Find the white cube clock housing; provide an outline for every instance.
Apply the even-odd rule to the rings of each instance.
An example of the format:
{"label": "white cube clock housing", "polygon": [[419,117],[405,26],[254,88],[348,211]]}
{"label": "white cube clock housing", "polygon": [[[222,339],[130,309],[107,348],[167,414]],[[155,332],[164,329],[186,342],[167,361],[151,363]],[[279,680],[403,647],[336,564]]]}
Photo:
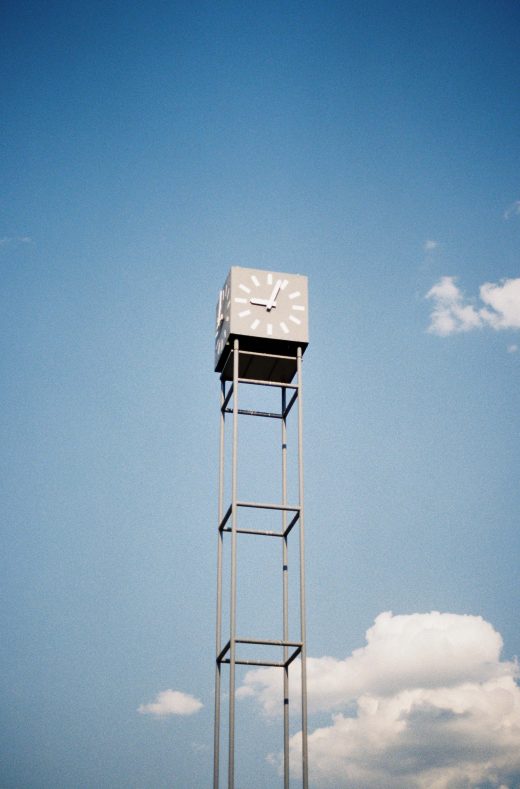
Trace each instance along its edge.
{"label": "white cube clock housing", "polygon": [[306,276],[239,267],[232,267],[218,299],[216,314],[215,367],[218,372],[224,369],[234,339],[239,338],[240,349],[265,353],[295,355],[298,345],[304,350],[308,343],[308,285]]}

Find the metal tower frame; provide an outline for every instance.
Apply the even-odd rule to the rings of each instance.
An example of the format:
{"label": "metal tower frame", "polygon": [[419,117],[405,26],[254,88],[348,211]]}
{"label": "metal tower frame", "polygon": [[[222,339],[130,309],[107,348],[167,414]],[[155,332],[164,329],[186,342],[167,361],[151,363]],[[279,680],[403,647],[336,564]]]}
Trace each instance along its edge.
{"label": "metal tower frame", "polygon": [[[283,670],[284,788],[289,789],[289,667],[298,656],[301,660],[302,787],[308,789],[306,638],[305,591],[303,450],[302,439],[302,347],[296,347],[294,357],[241,349],[235,337],[221,376],[218,520],[216,657],[214,739],[214,765],[213,788],[218,789],[220,776],[221,692],[222,666],[229,664],[228,789],[234,789],[235,745],[235,665],[276,666]],[[282,543],[282,638],[252,638],[237,633],[237,537],[240,533],[280,539]],[[238,458],[238,415],[275,419],[281,421],[281,501],[274,503],[239,500],[237,486]],[[289,614],[288,537],[293,529],[299,529],[299,641],[289,640]],[[243,385],[258,387],[277,387],[281,393],[281,408],[277,413],[239,408],[239,387]],[[287,418],[293,406],[297,407],[298,483],[298,502],[291,505],[287,500]],[[240,528],[239,511],[244,508],[275,511],[280,514],[281,527],[279,531]],[[231,551],[229,601],[229,638],[222,644],[223,593],[223,555],[225,534],[231,537]],[[262,659],[243,659],[237,652],[237,645],[245,645],[280,647],[282,659],[278,661]],[[224,478],[226,457],[225,436],[226,415],[232,415],[231,470],[231,501],[226,508]]]}

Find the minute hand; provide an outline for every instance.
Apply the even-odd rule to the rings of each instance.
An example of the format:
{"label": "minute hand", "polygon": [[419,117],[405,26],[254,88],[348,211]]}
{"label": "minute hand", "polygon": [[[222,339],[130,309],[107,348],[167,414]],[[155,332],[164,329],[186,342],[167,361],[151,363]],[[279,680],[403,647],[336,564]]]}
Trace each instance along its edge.
{"label": "minute hand", "polygon": [[267,311],[270,311],[273,306],[276,306],[275,300],[281,287],[281,280],[277,280],[275,286],[266,306]]}

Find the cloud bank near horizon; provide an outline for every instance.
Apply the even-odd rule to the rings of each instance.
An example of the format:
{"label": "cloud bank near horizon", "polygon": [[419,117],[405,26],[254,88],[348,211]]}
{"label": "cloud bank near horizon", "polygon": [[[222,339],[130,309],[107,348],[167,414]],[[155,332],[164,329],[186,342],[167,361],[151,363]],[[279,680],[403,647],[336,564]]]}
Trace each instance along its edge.
{"label": "cloud bank near horizon", "polygon": [[[330,657],[308,658],[308,691],[310,712],[331,712],[331,724],[309,733],[309,760],[313,785],[333,789],[462,789],[480,785],[510,789],[520,784],[520,689],[516,682],[518,667],[515,661],[501,661],[502,638],[492,625],[480,617],[436,612],[394,616],[390,611],[379,615],[366,635],[367,644],[342,660]],[[275,669],[258,669],[246,673],[238,698],[249,698],[258,704],[267,717],[280,714],[282,693],[279,672]],[[291,759],[297,773],[300,762],[301,736],[299,732],[291,738]],[[291,679],[295,686],[293,698],[297,696],[299,666],[294,668]],[[280,768],[280,754],[270,754],[269,761]]]}
{"label": "cloud bank near horizon", "polygon": [[480,300],[486,306],[480,307],[466,298],[456,283],[456,276],[443,276],[428,292],[425,297],[433,303],[428,332],[444,337],[455,333],[466,332],[487,327],[497,330],[512,329],[520,329],[520,278],[504,279],[497,284],[488,282],[481,285],[479,290]]}

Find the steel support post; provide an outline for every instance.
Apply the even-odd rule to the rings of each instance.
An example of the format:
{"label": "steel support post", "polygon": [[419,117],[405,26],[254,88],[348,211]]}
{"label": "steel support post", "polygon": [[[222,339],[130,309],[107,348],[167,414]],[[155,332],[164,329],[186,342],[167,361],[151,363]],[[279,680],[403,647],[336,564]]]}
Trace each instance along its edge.
{"label": "steel support post", "polygon": [[232,510],[231,519],[231,563],[230,628],[229,715],[229,742],[228,775],[228,789],[234,789],[234,761],[235,739],[235,684],[236,638],[236,616],[237,548],[237,482],[238,460],[238,389],[239,367],[239,341],[235,338],[233,354],[233,424],[232,449],[231,506]]}
{"label": "steel support post", "polygon": [[218,789],[219,783],[220,756],[221,680],[221,664],[218,658],[222,648],[221,642],[222,622],[222,571],[223,533],[220,527],[223,518],[224,494],[225,448],[225,383],[221,381],[220,406],[219,459],[218,517],[217,576],[217,607],[216,640],[215,693],[214,734],[214,758],[213,785],[214,789]]}
{"label": "steel support post", "polygon": [[[283,721],[284,743],[284,789],[289,789],[290,774],[289,769],[289,668],[287,664],[290,649],[285,645],[283,652],[284,663],[283,676]],[[282,514],[283,551],[282,556],[283,602],[283,640],[287,642],[289,638],[288,597],[288,543],[286,531],[287,525],[287,512],[283,509]],[[281,407],[282,421],[281,440],[282,462],[282,505],[287,506],[287,435],[286,412],[286,388],[282,386],[281,397]]]}
{"label": "steel support post", "polygon": [[298,401],[297,405],[298,421],[298,460],[299,494],[300,516],[299,520],[300,542],[300,614],[302,647],[301,654],[301,693],[302,715],[302,767],[303,789],[308,789],[308,756],[307,715],[307,678],[306,655],[306,624],[305,601],[305,562],[304,539],[304,485],[303,462],[303,433],[302,368],[302,349],[298,347],[297,356]]}

